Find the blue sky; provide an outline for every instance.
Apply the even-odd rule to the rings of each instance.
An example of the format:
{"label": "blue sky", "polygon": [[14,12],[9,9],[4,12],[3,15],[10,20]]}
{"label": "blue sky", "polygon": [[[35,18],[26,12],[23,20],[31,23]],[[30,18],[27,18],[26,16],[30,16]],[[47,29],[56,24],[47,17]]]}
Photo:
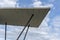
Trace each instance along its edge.
{"label": "blue sky", "polygon": [[[30,28],[28,34],[27,34],[26,40],[60,40],[60,5],[59,4],[60,4],[60,0],[0,0],[0,8],[10,8],[11,6],[12,8],[19,7],[19,8],[27,8],[28,7],[29,8],[29,7],[51,7],[50,11],[48,12],[48,15],[45,18],[39,27],[39,28]],[[16,38],[19,33],[24,28],[19,26],[11,26],[11,25],[8,25],[8,31],[7,31],[7,40],[16,40]],[[4,25],[0,25],[0,40],[4,40]],[[23,35],[21,37],[20,40],[23,40],[23,35],[24,35],[24,32]],[[24,31],[25,32],[25,31]]]}

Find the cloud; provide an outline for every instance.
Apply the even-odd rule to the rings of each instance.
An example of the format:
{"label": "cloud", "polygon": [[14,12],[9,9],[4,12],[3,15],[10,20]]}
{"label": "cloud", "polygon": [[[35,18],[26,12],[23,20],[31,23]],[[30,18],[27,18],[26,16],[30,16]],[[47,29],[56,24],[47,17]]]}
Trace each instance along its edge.
{"label": "cloud", "polygon": [[[8,25],[7,28],[7,39],[16,40],[16,39],[18,35],[22,29],[24,27],[16,26],[12,26]],[[4,27],[5,29],[4,25],[0,25],[0,38],[4,38],[5,34],[5,30]]]}
{"label": "cloud", "polygon": [[[4,40],[4,38],[0,38],[0,40]],[[12,39],[8,39],[6,40],[10,40]]]}
{"label": "cloud", "polygon": [[2,8],[6,7],[7,8],[12,7],[16,7],[16,0],[0,0],[0,8]]}
{"label": "cloud", "polygon": [[59,34],[60,36],[60,16],[55,16],[55,18],[54,16],[52,20],[51,18],[51,27],[53,32],[50,32],[50,40],[60,40],[59,36],[60,38]]}
{"label": "cloud", "polygon": [[50,36],[49,40],[60,40],[60,37],[56,35],[57,33],[51,35]]}
{"label": "cloud", "polygon": [[42,3],[41,1],[35,0],[32,5],[35,7],[39,7]]}
{"label": "cloud", "polygon": [[52,25],[55,27],[60,27],[60,16],[55,16],[57,17],[54,17],[52,21]]}
{"label": "cloud", "polygon": [[42,2],[38,0],[34,0],[32,6],[35,7],[40,7],[42,4]]}
{"label": "cloud", "polygon": [[34,0],[32,6],[35,7],[44,7],[42,8],[47,7],[53,7],[53,4],[49,3],[43,5],[43,4],[44,3],[39,0]]}
{"label": "cloud", "polygon": [[53,30],[58,34],[60,33],[59,29],[60,31],[60,16],[55,16],[52,20],[51,26],[52,25],[53,26]]}

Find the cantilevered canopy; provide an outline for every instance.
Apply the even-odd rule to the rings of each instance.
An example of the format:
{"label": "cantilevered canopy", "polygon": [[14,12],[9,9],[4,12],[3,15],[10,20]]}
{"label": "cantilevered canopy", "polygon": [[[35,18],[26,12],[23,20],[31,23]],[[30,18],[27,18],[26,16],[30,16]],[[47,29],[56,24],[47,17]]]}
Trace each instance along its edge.
{"label": "cantilevered canopy", "polygon": [[12,25],[25,26],[30,18],[32,14],[34,15],[30,22],[29,21],[30,27],[38,27],[41,23],[44,18],[50,9],[51,8],[4,8],[2,9],[1,7],[0,12],[0,24],[5,24],[6,21],[8,25]]}

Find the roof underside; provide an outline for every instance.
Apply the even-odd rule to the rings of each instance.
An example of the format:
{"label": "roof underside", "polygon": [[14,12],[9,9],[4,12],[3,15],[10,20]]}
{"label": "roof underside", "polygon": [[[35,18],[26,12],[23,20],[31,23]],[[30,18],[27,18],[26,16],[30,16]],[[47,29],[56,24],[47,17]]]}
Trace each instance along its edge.
{"label": "roof underside", "polygon": [[5,24],[6,21],[8,25],[12,25],[25,26],[28,21],[33,13],[34,15],[30,22],[29,21],[30,27],[38,27],[41,23],[44,18],[50,9],[51,8],[29,8],[31,9],[27,8],[24,9],[20,8],[2,8],[4,9],[0,9],[0,24]]}

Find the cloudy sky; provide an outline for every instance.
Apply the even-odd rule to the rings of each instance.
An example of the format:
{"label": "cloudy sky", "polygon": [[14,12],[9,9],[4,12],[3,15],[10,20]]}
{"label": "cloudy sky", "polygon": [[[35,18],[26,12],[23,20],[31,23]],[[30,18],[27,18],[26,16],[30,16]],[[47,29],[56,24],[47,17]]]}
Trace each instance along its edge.
{"label": "cloudy sky", "polygon": [[[51,7],[50,12],[49,10],[48,14],[43,21],[39,27],[40,28],[30,28],[26,38],[26,40],[60,40],[60,0],[0,0],[0,8],[11,8],[9,7],[15,8],[13,7],[18,8],[16,7],[20,8],[24,8],[37,7]],[[7,40],[16,40],[16,39],[20,32],[23,28],[23,27],[18,26],[14,26],[8,25],[7,36]],[[4,40],[4,27],[5,29],[4,25],[0,25],[0,40]],[[21,40],[23,40],[23,37],[25,32],[24,32],[20,39]]]}

